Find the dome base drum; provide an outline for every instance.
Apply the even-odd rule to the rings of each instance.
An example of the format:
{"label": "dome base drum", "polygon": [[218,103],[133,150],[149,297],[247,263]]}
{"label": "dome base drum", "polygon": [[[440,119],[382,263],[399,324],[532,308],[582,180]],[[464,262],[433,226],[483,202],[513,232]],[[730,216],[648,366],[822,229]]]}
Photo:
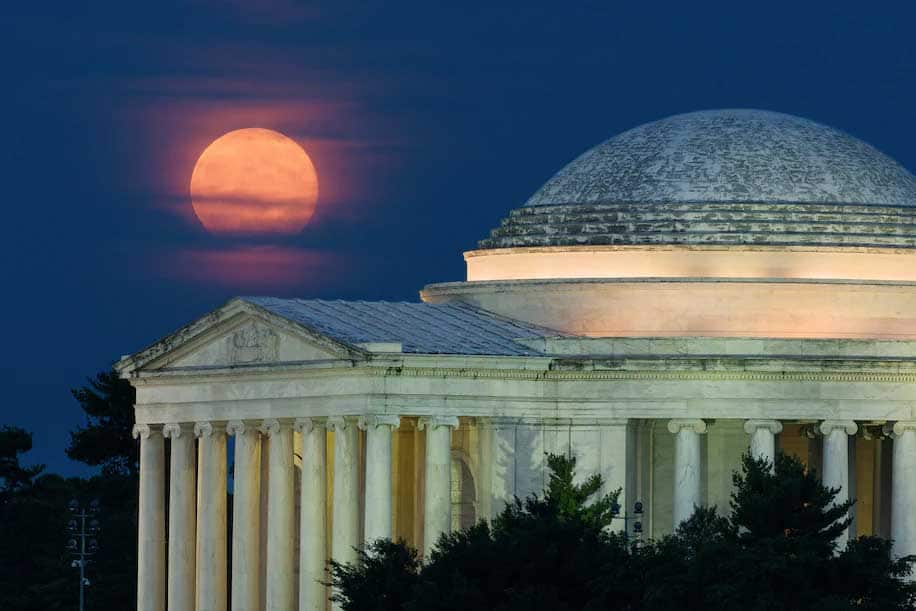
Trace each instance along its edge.
{"label": "dome base drum", "polygon": [[594,147],[563,168],[466,255],[467,282],[427,285],[420,297],[431,302],[461,301],[564,333],[600,337],[916,338],[916,177],[871,146],[840,131],[799,117],[758,110],[717,110],[678,115],[631,129]]}

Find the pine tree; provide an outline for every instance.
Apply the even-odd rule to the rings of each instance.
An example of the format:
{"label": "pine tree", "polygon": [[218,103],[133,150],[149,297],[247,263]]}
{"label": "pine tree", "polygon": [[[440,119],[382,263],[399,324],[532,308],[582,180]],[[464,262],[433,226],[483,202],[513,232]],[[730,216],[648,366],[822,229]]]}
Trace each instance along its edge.
{"label": "pine tree", "polygon": [[[372,555],[364,556],[360,565],[348,567],[333,563],[333,583],[341,592],[337,600],[348,610],[463,611],[467,609],[498,609],[502,611],[570,611],[582,609],[593,602],[595,585],[601,582],[603,566],[626,566],[628,544],[621,535],[609,532],[619,491],[602,495],[603,481],[597,474],[578,484],[575,480],[575,458],[548,454],[547,461],[551,474],[544,494],[514,499],[496,518],[491,525],[482,521],[467,530],[443,535],[416,576],[410,559],[416,557],[400,544],[375,545]],[[380,586],[396,584],[402,594],[411,582],[409,597],[396,607],[393,597],[379,597]]]}
{"label": "pine tree", "polygon": [[139,448],[132,436],[134,416],[135,391],[128,381],[121,379],[116,371],[105,371],[88,380],[88,385],[71,390],[71,394],[78,402],[86,417],[86,425],[71,432],[71,441],[66,451],[67,457],[91,466],[100,466],[103,475],[125,476],[136,479],[139,471]]}
{"label": "pine tree", "polygon": [[735,477],[729,515],[720,515],[716,508],[699,508],[669,536],[637,546],[611,530],[616,494],[601,495],[602,479],[596,475],[575,483],[575,460],[559,456],[549,456],[550,479],[543,495],[513,500],[491,524],[482,522],[466,530],[441,537],[425,566],[402,544],[381,543],[356,566],[334,565],[333,580],[345,609],[377,611],[455,611],[468,609],[502,611],[711,611],[831,611],[861,609],[888,611],[912,609],[916,603],[916,585],[906,579],[915,558],[894,559],[889,541],[863,536],[839,550],[836,539],[848,527],[851,502],[835,505],[836,491],[827,488],[795,458],[779,454],[774,465],[745,456]]}
{"label": "pine tree", "polygon": [[742,540],[749,545],[762,541],[772,541],[778,544],[778,549],[787,555],[809,554],[819,558],[830,557],[836,550],[836,539],[847,530],[852,520],[849,514],[855,503],[854,499],[835,505],[837,490],[824,487],[814,470],[809,470],[794,456],[778,453],[773,464],[744,455],[741,471],[733,474],[734,491],[731,502],[731,522],[741,533]]}
{"label": "pine tree", "polygon": [[99,474],[80,483],[78,493],[83,500],[99,499],[101,506],[102,529],[98,536],[99,550],[90,568],[93,584],[90,594],[94,609],[129,609],[136,601],[137,544],[136,540],[139,469],[139,444],[132,436],[134,416],[135,391],[128,381],[121,379],[115,371],[106,371],[98,374],[84,386],[70,391],[87,418],[85,425],[71,432],[71,440],[66,452],[70,458],[99,469]]}
{"label": "pine tree", "polygon": [[333,585],[338,589],[332,596],[332,600],[339,603],[345,611],[400,611],[411,595],[418,579],[420,561],[417,552],[409,547],[402,541],[394,542],[384,539],[380,539],[371,544],[368,551],[358,550],[359,558],[357,564],[344,564],[331,560],[330,565],[331,583],[325,585]]}
{"label": "pine tree", "polygon": [[916,586],[904,579],[913,559],[892,559],[890,543],[876,537],[861,537],[840,551],[835,542],[851,523],[848,514],[855,501],[835,504],[837,490],[824,487],[814,471],[807,470],[797,458],[778,453],[774,464],[745,455],[740,470],[733,475],[734,488],[728,518],[717,516],[714,509],[700,509],[671,536],[651,546],[655,552],[650,564],[679,567],[679,573],[667,582],[647,582],[646,599],[697,611],[706,609],[752,611],[862,609],[911,609],[916,600]]}
{"label": "pine tree", "polygon": [[0,608],[22,611],[49,611],[68,608],[76,593],[74,580],[68,579],[72,574],[66,552],[67,535],[66,524],[69,517],[65,506],[72,493],[74,483],[56,475],[44,473],[44,465],[26,466],[21,465],[21,456],[32,448],[32,436],[28,431],[14,427],[3,427],[0,432],[0,542]]}

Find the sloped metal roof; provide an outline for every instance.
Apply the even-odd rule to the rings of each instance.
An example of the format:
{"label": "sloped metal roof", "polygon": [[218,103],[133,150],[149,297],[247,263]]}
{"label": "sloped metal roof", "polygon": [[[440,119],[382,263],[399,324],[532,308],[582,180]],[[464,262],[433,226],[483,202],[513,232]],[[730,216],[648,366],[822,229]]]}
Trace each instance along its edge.
{"label": "sloped metal roof", "polygon": [[285,299],[269,297],[241,297],[242,300],[265,309],[288,320],[348,344],[400,342],[404,353],[515,356],[537,356],[541,353],[513,340],[562,336],[559,332],[500,317],[492,313],[461,303],[438,304],[400,302]]}

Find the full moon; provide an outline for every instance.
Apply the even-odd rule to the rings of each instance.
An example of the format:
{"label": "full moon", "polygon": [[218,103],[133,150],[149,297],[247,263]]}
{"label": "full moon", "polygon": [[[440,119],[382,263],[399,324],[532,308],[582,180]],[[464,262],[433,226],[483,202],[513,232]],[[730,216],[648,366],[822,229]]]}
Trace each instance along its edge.
{"label": "full moon", "polygon": [[215,234],[296,234],[302,230],[314,214],[318,195],[318,181],[313,163],[303,148],[290,138],[273,130],[257,128],[247,128],[228,132],[211,143],[200,156],[196,163],[191,177],[190,192],[194,212],[206,229]]}

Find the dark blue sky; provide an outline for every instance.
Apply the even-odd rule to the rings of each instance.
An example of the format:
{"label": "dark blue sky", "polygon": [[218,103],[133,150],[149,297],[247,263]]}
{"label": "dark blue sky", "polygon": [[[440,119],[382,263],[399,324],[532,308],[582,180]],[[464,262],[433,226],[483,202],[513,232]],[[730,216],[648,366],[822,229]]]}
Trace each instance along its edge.
{"label": "dark blue sky", "polygon": [[[0,96],[5,138],[0,154],[3,212],[0,269],[3,281],[4,344],[0,351],[1,421],[33,430],[36,447],[29,458],[69,474],[81,470],[62,455],[68,432],[83,418],[67,389],[236,294],[414,300],[424,283],[462,279],[462,254],[573,156],[619,131],[667,115],[706,108],[755,107],[797,114],[849,131],[916,170],[916,4],[911,2],[517,3],[294,2],[289,0],[5,3],[0,12],[0,57],[5,83]],[[227,267],[224,253],[253,246],[209,237],[192,215],[187,190],[194,161],[210,140],[242,126],[274,128],[300,141],[315,161],[322,191],[314,221],[295,239],[261,241],[257,246],[296,254],[283,274],[252,274],[251,261]]]}

